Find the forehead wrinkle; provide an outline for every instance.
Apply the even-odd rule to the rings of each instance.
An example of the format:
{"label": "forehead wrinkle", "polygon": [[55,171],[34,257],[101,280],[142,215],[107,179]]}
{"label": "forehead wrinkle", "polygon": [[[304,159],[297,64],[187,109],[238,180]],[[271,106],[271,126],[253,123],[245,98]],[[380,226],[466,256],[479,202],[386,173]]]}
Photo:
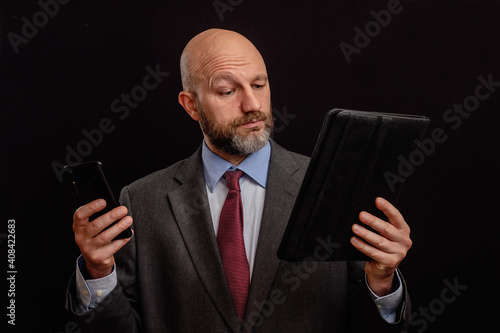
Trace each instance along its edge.
{"label": "forehead wrinkle", "polygon": [[251,62],[243,58],[244,57],[233,56],[225,54],[215,56],[209,57],[211,56],[206,57],[198,63],[197,70],[200,74],[210,76],[217,72],[226,68],[239,68],[251,64]]}
{"label": "forehead wrinkle", "polygon": [[212,76],[219,72],[224,72],[231,73],[229,72],[240,70],[251,64],[250,62],[244,61],[223,59],[219,59],[221,60],[214,61],[207,65],[205,69],[205,74],[208,76]]}
{"label": "forehead wrinkle", "polygon": [[[228,58],[224,56],[222,57],[218,57],[215,59],[206,60],[203,62],[198,64],[197,68],[197,72],[200,78],[203,78],[208,85],[212,87],[215,82],[223,79],[227,79],[235,82],[239,81],[237,75],[235,75],[234,71],[242,71],[246,73],[247,71],[245,67],[254,64],[247,60],[240,57],[233,57],[232,59],[228,59]],[[257,76],[263,76],[266,74],[260,74]]]}

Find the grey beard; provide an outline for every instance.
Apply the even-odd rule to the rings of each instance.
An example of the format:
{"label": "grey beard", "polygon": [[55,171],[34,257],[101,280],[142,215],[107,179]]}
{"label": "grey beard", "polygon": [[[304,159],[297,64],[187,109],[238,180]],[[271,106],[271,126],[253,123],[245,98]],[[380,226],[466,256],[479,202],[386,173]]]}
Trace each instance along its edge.
{"label": "grey beard", "polygon": [[257,151],[264,147],[267,143],[273,130],[265,125],[264,131],[260,134],[250,134],[246,136],[239,135],[235,133],[231,138],[231,142],[228,146],[227,154],[232,152],[232,155],[248,155]]}
{"label": "grey beard", "polygon": [[[273,130],[273,120],[265,114],[261,112],[257,112],[247,113],[246,116],[230,124],[228,128],[222,128],[217,126],[212,120],[208,118],[202,110],[198,107],[200,118],[200,126],[203,132],[214,146],[218,149],[230,155],[241,156],[248,155],[257,151],[264,147],[267,143]],[[257,119],[264,120],[264,131],[259,134],[250,132],[256,131],[256,129],[252,129],[245,135],[238,134],[237,129],[240,124]]]}

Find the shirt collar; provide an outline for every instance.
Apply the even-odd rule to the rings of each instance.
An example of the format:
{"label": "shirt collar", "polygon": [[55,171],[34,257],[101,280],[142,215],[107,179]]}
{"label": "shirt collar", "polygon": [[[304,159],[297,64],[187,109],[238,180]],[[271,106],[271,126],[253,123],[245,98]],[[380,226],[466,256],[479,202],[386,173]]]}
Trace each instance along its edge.
{"label": "shirt collar", "polygon": [[271,149],[269,142],[262,148],[258,151],[249,155],[236,167],[210,150],[203,140],[202,149],[202,157],[204,174],[205,180],[210,191],[213,192],[215,186],[227,170],[233,170],[238,169],[242,171],[265,189],[266,185]]}

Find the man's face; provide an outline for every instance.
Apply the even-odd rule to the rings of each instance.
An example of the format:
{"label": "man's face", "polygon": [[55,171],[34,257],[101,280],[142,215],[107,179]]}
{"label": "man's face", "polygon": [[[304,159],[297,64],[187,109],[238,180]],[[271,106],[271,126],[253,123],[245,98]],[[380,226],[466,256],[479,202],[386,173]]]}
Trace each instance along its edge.
{"label": "man's face", "polygon": [[199,77],[196,92],[196,103],[200,119],[200,125],[205,136],[215,148],[232,155],[247,155],[261,149],[267,142],[272,131],[273,125],[270,96],[270,90],[265,65],[259,54],[249,54],[242,53],[233,55],[224,54],[215,57],[206,63],[203,69],[203,75]]}

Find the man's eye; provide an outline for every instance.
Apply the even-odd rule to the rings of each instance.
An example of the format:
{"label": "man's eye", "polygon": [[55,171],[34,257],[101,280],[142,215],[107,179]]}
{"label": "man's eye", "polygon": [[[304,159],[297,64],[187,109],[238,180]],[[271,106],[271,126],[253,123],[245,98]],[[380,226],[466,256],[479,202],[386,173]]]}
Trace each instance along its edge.
{"label": "man's eye", "polygon": [[259,89],[261,89],[265,86],[262,84],[256,84],[255,83],[254,88]]}
{"label": "man's eye", "polygon": [[229,96],[234,92],[232,91],[227,91],[225,92],[220,92],[219,94],[223,96]]}

